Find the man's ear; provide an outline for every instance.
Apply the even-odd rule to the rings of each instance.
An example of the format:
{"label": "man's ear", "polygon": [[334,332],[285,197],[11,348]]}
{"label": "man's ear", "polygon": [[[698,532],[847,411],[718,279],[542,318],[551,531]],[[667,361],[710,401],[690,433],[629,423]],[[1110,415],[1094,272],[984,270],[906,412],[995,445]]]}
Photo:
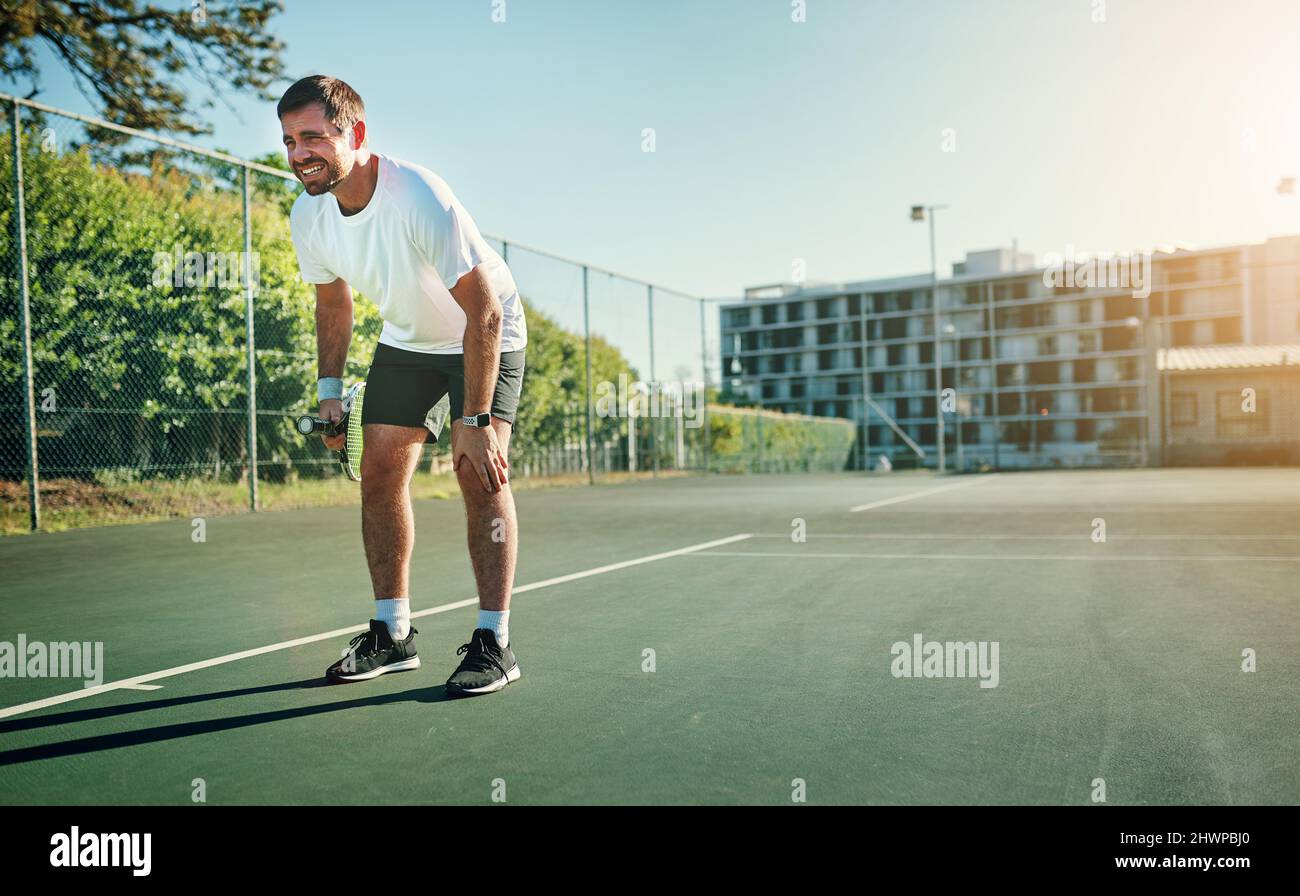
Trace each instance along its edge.
{"label": "man's ear", "polygon": [[351,130],[350,145],[354,151],[359,149],[365,145],[367,133],[366,124],[364,120],[358,120],[353,126]]}

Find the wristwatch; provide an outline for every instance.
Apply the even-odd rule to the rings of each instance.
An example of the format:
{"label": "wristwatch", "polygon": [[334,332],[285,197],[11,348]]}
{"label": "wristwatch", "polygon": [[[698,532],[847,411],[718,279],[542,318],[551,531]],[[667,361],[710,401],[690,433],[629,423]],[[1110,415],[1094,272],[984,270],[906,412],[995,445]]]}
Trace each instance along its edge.
{"label": "wristwatch", "polygon": [[467,427],[484,428],[489,427],[491,418],[490,413],[482,413],[477,415],[468,415],[461,418],[462,424]]}

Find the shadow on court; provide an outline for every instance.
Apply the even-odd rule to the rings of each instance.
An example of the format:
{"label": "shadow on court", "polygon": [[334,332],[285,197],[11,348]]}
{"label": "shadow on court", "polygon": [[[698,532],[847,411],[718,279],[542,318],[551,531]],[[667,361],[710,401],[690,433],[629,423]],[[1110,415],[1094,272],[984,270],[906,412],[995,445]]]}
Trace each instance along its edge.
{"label": "shadow on court", "polygon": [[[126,732],[95,736],[0,752],[0,766],[92,753],[244,728],[264,724],[318,716],[333,712],[366,707],[378,707],[410,702],[428,704],[454,701],[447,694],[442,684],[430,687],[415,688],[399,693],[373,696],[318,705],[152,727]],[[288,691],[336,687],[318,678],[257,687],[237,689],[95,709],[81,710],[4,723],[0,730],[4,733],[62,724],[68,724],[242,696]]]}
{"label": "shadow on court", "polygon": [[0,721],[0,734],[30,730],[58,725],[79,723],[147,711],[171,708],[219,699],[308,689],[331,686],[324,678],[315,678],[292,682],[288,682],[177,697],[172,697],[91,709],[84,709],[5,721]]}

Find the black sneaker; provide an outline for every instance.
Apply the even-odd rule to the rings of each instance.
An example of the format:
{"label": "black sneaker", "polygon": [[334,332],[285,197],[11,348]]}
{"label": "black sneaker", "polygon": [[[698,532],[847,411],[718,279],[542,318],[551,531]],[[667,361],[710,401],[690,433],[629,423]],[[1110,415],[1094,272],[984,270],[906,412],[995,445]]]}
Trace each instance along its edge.
{"label": "black sneaker", "polygon": [[494,632],[489,629],[478,629],[473,632],[470,642],[458,648],[457,655],[466,655],[459,666],[446,683],[447,696],[470,696],[492,693],[519,679],[520,671],[515,657],[508,644],[505,648],[498,646]]}
{"label": "black sneaker", "polygon": [[326,670],[326,678],[332,681],[362,681],[372,679],[388,672],[404,671],[418,669],[421,664],[413,642],[416,630],[413,626],[404,640],[394,641],[390,634],[387,624],[378,620],[370,620],[370,630],[353,638],[346,653]]}

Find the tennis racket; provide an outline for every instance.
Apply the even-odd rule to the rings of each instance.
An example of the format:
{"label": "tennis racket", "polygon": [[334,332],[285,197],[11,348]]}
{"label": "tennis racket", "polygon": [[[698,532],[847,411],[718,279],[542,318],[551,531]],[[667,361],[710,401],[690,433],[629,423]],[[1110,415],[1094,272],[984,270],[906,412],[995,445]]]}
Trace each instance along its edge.
{"label": "tennis racket", "polygon": [[313,415],[305,415],[298,418],[296,424],[298,431],[304,435],[322,434],[330,436],[346,435],[345,445],[336,454],[344,472],[353,481],[361,481],[361,461],[363,449],[362,428],[362,415],[365,387],[365,382],[358,382],[348,389],[342,400],[342,417],[335,424]]}

